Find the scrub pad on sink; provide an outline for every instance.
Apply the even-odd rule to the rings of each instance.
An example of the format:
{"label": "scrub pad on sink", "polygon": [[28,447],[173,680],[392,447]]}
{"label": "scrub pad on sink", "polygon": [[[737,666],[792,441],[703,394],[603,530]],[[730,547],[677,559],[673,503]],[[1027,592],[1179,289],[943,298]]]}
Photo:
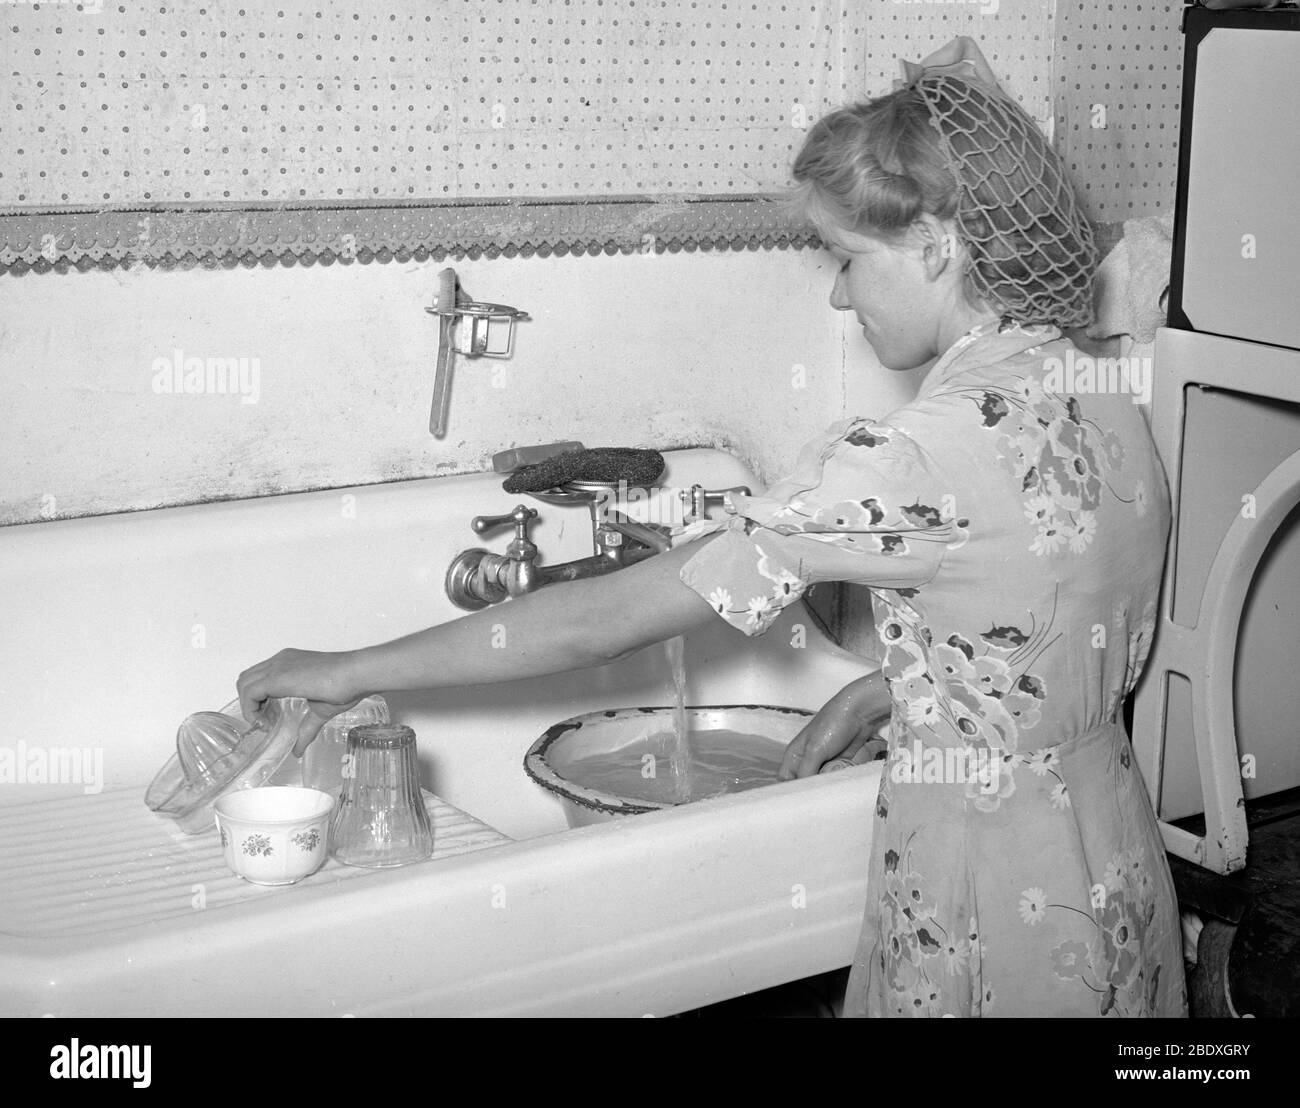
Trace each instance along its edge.
{"label": "scrub pad on sink", "polygon": [[522,467],[511,474],[503,484],[504,491],[511,493],[542,492],[575,481],[606,483],[626,482],[629,486],[650,486],[657,483],[665,467],[663,455],[658,451],[646,449],[608,447],[567,451],[553,455],[536,464]]}

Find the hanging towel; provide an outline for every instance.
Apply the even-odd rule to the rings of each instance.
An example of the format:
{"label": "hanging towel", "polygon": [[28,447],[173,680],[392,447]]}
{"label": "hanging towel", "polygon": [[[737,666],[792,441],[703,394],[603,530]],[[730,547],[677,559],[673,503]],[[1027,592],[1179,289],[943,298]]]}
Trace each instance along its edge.
{"label": "hanging towel", "polygon": [[1123,238],[1101,263],[1096,276],[1095,318],[1085,331],[1089,338],[1104,339],[1120,335],[1131,335],[1136,342],[1147,343],[1154,341],[1156,329],[1166,323],[1165,295],[1169,285],[1172,250],[1173,214],[1140,218],[1125,221]]}

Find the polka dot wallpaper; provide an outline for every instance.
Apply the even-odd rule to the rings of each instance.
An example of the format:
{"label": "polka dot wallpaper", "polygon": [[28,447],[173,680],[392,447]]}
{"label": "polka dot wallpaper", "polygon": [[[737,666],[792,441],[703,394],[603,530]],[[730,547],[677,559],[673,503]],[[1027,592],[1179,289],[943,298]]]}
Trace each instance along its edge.
{"label": "polka dot wallpaper", "polygon": [[358,0],[333,4],[318,0],[83,0],[79,3],[0,4],[0,152],[0,206],[121,206],[164,202],[235,203],[763,192],[785,185],[790,161],[808,123],[848,98],[888,91],[902,57],[918,59],[959,33],[977,37],[1006,85],[1044,124],[1050,116],[1052,13],[1046,0],[905,3],[883,0]]}
{"label": "polka dot wallpaper", "polygon": [[1087,211],[1093,220],[1113,222],[1172,211],[1175,197],[1182,80],[1183,37],[1180,31],[1181,0],[1112,0],[1100,3],[1061,2],[1057,4],[1054,81],[1057,146],[1065,159]]}

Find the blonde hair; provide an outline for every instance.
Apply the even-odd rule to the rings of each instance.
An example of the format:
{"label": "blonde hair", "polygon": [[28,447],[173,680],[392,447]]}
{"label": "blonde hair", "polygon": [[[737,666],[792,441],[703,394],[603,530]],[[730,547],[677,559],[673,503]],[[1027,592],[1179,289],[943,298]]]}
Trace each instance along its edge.
{"label": "blonde hair", "polygon": [[834,226],[897,245],[922,214],[954,220],[967,253],[963,289],[971,303],[983,302],[1022,322],[1076,326],[1092,318],[1091,283],[1097,260],[1090,226],[1080,213],[1062,164],[1031,118],[1007,97],[960,80],[928,77],[888,95],[834,111],[813,125],[794,163],[795,201],[824,238]]}
{"label": "blonde hair", "polygon": [[923,212],[945,219],[955,215],[958,197],[957,182],[948,167],[924,100],[914,89],[902,89],[891,95],[845,107],[819,119],[811,128],[794,163],[793,175],[797,183],[795,198],[816,227],[823,232],[833,225],[886,241],[898,241]]}

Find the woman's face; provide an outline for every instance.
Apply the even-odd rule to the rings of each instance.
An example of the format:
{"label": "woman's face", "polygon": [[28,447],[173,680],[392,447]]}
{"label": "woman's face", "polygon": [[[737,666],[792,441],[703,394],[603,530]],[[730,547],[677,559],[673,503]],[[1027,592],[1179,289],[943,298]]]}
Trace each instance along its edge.
{"label": "woman's face", "polygon": [[894,370],[910,370],[932,360],[948,347],[944,337],[951,329],[946,323],[957,306],[953,299],[952,277],[958,276],[958,267],[944,264],[936,274],[933,259],[927,261],[926,244],[910,236],[905,245],[896,246],[836,226],[820,235],[839,266],[829,303],[838,311],[853,311],[881,365]]}

